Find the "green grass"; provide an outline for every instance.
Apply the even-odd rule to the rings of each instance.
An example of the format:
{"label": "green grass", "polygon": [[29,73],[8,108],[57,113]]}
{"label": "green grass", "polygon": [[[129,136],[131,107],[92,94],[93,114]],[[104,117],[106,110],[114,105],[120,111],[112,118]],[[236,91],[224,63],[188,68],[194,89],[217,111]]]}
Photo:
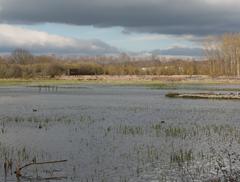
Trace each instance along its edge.
{"label": "green grass", "polygon": [[179,81],[157,80],[148,80],[136,79],[124,80],[120,78],[115,80],[110,79],[98,80],[84,80],[80,78],[78,79],[67,80],[61,79],[57,79],[53,78],[53,79],[48,78],[44,79],[40,78],[41,79],[0,79],[0,86],[16,86],[20,85],[27,86],[35,86],[58,85],[63,85],[86,84],[97,84],[123,86],[144,86],[151,89],[182,89],[199,90],[197,89],[212,91],[240,91],[240,89],[238,88],[215,88],[205,87],[203,86],[214,85],[240,84],[238,80],[230,80],[232,81],[224,80],[216,80],[212,79],[204,80],[185,80]]}
{"label": "green grass", "polygon": [[116,85],[140,85],[145,86],[143,85],[158,84],[162,84],[162,83],[158,81],[159,82],[154,81],[152,82],[148,81],[136,80],[80,80],[82,79],[76,80],[70,80],[52,79],[0,79],[0,86],[4,86],[31,85],[64,85],[71,84],[97,84]]}

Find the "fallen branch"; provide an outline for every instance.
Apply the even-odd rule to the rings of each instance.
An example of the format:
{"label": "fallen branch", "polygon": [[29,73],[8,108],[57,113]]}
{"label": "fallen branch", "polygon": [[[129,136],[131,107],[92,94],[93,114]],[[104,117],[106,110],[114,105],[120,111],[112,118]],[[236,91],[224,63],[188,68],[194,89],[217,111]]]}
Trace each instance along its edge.
{"label": "fallen branch", "polygon": [[34,165],[38,165],[51,164],[60,163],[67,162],[67,160],[55,160],[57,161],[53,161],[39,162],[34,162],[34,161],[30,163],[23,165],[25,166],[20,167],[16,167],[16,171],[13,173],[15,173],[17,177],[21,176],[21,170],[30,166]]}

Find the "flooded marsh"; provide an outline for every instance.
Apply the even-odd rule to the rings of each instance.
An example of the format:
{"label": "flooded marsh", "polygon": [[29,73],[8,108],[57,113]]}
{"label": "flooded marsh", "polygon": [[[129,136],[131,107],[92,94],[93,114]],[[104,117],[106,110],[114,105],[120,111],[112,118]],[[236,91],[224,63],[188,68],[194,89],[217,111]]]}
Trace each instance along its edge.
{"label": "flooded marsh", "polygon": [[[240,102],[235,100],[216,100],[172,99],[164,96],[172,89],[155,89],[138,86],[83,85],[67,85],[54,87],[40,86],[29,87],[23,86],[0,87],[0,181],[41,181],[98,182],[135,182],[194,181],[231,180],[239,181],[240,159]],[[36,162],[67,160],[67,162],[29,166],[21,171],[22,175],[18,180],[14,174],[15,168],[35,161]],[[198,86],[197,90],[207,91],[210,87]],[[213,86],[209,89],[220,91],[221,86]],[[182,91],[189,89],[184,87],[178,90]],[[233,86],[234,92],[240,88]],[[226,92],[225,85],[222,89]]]}

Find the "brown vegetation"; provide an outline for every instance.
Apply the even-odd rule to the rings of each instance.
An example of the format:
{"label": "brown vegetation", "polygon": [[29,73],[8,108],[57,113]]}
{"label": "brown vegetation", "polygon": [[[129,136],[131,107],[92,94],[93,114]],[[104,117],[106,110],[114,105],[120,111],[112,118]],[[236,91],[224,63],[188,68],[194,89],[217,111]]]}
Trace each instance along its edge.
{"label": "brown vegetation", "polygon": [[239,94],[229,93],[231,94],[225,93],[226,94],[214,93],[168,93],[167,92],[166,97],[175,98],[181,98],[198,99],[222,99],[220,100],[225,99],[233,99],[238,100],[240,99],[240,95]]}
{"label": "brown vegetation", "polygon": [[48,78],[58,76],[67,75],[72,72],[68,70],[75,70],[76,75],[200,75],[223,76],[240,76],[240,33],[235,33],[233,34],[227,34],[220,36],[208,38],[204,45],[205,45],[206,60],[192,60],[194,59],[185,60],[174,58],[161,58],[153,56],[150,58],[141,58],[131,57],[126,54],[122,54],[118,56],[105,56],[85,57],[71,58],[51,56],[33,55],[29,52],[22,49],[18,49],[12,52],[11,56],[4,56],[0,57],[0,78]]}
{"label": "brown vegetation", "polygon": [[77,75],[209,75],[209,66],[210,62],[206,61],[184,60],[172,58],[158,58],[154,57],[150,59],[151,58],[138,58],[130,57],[126,55],[121,55],[117,57],[109,56],[84,57],[74,58],[65,58],[53,56],[33,55],[25,50],[19,49],[14,51],[10,56],[4,56],[0,57],[0,78],[49,78],[57,76],[68,75],[70,69],[74,69],[77,70]]}
{"label": "brown vegetation", "polygon": [[208,38],[205,44],[205,49],[206,55],[210,63],[210,74],[214,76],[224,75],[231,76],[240,76],[240,33],[229,33],[221,36],[213,37]]}

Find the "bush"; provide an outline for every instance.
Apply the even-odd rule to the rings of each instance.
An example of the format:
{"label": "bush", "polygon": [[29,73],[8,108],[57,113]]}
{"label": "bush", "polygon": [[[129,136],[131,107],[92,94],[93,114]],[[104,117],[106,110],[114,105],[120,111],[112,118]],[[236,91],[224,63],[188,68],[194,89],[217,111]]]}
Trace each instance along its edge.
{"label": "bush", "polygon": [[22,77],[22,70],[20,66],[16,65],[9,65],[6,70],[5,75],[6,78],[18,78]]}
{"label": "bush", "polygon": [[52,77],[53,79],[53,77],[61,75],[65,73],[65,71],[64,67],[56,63],[52,63],[48,65],[45,72],[46,72],[46,75]]}

